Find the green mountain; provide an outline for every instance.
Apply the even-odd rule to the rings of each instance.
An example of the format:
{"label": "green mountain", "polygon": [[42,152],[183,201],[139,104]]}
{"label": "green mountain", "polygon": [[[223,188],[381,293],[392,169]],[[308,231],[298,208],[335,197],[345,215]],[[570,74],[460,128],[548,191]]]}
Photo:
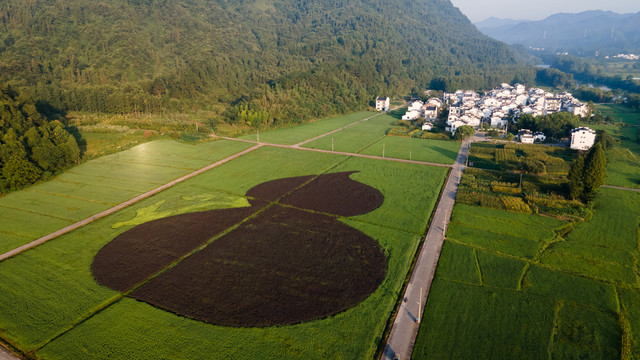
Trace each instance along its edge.
{"label": "green mountain", "polygon": [[61,109],[117,113],[140,111],[156,112],[168,110],[187,111],[197,109],[209,110],[230,122],[249,122],[253,125],[296,121],[362,108],[376,95],[402,95],[414,89],[484,88],[506,81],[532,82],[535,76],[533,71],[520,65],[517,55],[507,46],[483,35],[447,0],[65,0],[0,0],[0,81]]}

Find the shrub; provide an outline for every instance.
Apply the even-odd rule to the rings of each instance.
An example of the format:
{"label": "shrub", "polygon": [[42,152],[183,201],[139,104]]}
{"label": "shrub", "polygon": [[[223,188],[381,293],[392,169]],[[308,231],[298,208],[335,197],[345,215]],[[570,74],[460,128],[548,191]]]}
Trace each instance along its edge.
{"label": "shrub", "polygon": [[525,203],[523,199],[519,197],[509,196],[501,196],[500,199],[504,205],[506,210],[515,212],[531,214],[532,212],[530,207]]}

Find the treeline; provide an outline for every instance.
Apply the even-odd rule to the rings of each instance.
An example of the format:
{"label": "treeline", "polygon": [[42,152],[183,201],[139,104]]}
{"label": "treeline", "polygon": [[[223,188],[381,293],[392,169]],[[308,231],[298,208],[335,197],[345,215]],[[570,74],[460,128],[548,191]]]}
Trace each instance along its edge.
{"label": "treeline", "polygon": [[481,34],[448,0],[321,0],[309,1],[277,0],[262,2],[190,0],[160,1],[111,0],[98,2],[87,0],[0,0],[0,79],[34,97],[61,109],[111,113],[149,112],[229,109],[218,120],[257,126],[295,122],[365,108],[376,95],[398,96],[419,89],[454,90],[460,88],[489,89],[503,82],[534,84],[536,71],[523,65],[512,49]]}
{"label": "treeline", "polygon": [[32,99],[21,95],[9,88],[0,85],[0,192],[21,187],[50,176],[79,161],[80,157],[80,150],[75,138],[66,130],[64,125],[58,120],[50,120],[43,116]]}
{"label": "treeline", "polygon": [[560,139],[568,137],[571,130],[579,126],[580,122],[580,117],[566,112],[557,112],[547,115],[534,117],[529,114],[525,114],[519,117],[518,118],[516,123],[511,125],[510,131],[515,134],[519,129],[528,129],[534,132],[543,132],[547,138]]}
{"label": "treeline", "polygon": [[640,83],[628,77],[624,79],[621,75],[613,76],[602,74],[602,70],[598,66],[594,65],[593,60],[580,58],[572,56],[548,56],[545,59],[552,67],[566,73],[572,74],[575,79],[582,82],[603,85],[613,89],[619,89],[631,93],[640,93]]}

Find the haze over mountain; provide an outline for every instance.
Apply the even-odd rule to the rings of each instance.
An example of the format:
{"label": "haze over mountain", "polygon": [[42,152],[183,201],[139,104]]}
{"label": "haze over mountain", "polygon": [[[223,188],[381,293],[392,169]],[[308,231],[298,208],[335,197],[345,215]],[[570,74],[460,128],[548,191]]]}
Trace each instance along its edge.
{"label": "haze over mountain", "polygon": [[373,96],[405,94],[414,88],[490,87],[500,82],[525,81],[534,78],[532,71],[520,65],[517,55],[507,46],[483,35],[447,0],[103,0],[0,0],[0,80],[63,109],[112,112],[208,109],[230,121],[258,123],[285,122],[343,112],[366,106]]}
{"label": "haze over mountain", "polygon": [[526,21],[513,24],[490,21],[484,21],[477,24],[478,29],[487,35],[509,44],[520,44],[526,47],[543,48],[550,50],[558,50],[581,54],[593,54],[598,51],[601,55],[640,51],[640,13],[630,14],[619,14],[609,11],[589,11],[576,14],[559,13],[539,21]]}

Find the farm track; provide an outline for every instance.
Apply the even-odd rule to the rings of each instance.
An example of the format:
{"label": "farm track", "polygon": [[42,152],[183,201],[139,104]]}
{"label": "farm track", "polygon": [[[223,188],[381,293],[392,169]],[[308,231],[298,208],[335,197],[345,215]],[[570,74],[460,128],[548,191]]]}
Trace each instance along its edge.
{"label": "farm track", "polygon": [[58,237],[114,213],[140,201],[143,200],[196,176],[255,150],[264,145],[258,144],[257,145],[209,165],[200,169],[163,185],[157,188],[130,199],[111,208],[80,221],[45,236],[5,253],[0,255],[0,262]]}
{"label": "farm track", "polygon": [[621,187],[609,185],[602,185],[601,187],[614,189],[628,191],[636,192],[640,192],[640,189],[636,189],[632,188]]}
{"label": "farm track", "polygon": [[241,142],[252,143],[258,145],[290,149],[323,153],[330,154],[347,156],[364,158],[405,163],[441,167],[451,168],[455,165],[450,165],[438,163],[418,161],[385,157],[355,153],[342,152],[336,151],[317,149],[300,147],[298,144],[294,145],[286,145],[270,143],[258,142],[257,141],[241,139],[225,137],[221,137],[222,139]]}
{"label": "farm track", "polygon": [[465,166],[471,141],[480,139],[475,138],[470,141],[465,141],[461,147],[438,204],[428,231],[404,294],[403,299],[390,332],[381,358],[386,360],[403,359],[410,359],[418,332],[421,320],[434,276],[445,237],[446,232],[455,201],[457,191]]}

